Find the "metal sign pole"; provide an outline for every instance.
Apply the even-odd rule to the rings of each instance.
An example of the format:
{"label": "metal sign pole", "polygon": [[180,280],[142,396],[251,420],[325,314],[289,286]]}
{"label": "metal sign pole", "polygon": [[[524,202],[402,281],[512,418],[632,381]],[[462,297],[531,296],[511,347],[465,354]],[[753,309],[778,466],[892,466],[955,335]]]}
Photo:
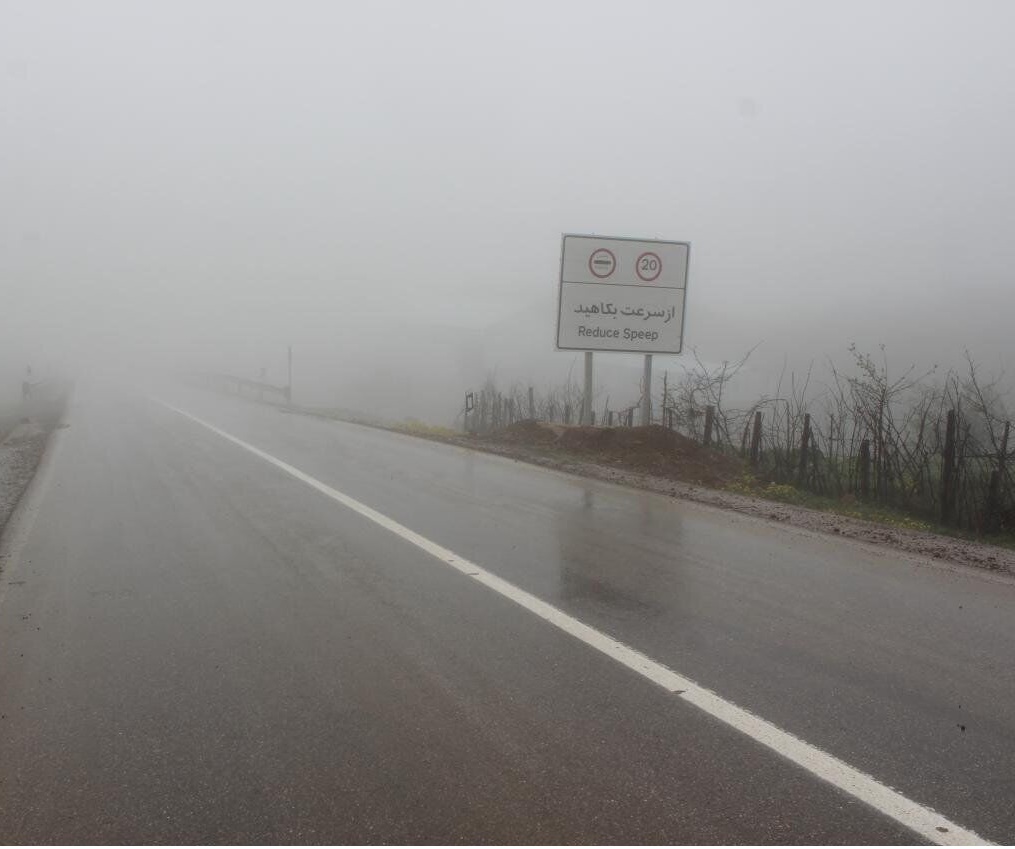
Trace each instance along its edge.
{"label": "metal sign pole", "polygon": [[646,354],[644,358],[643,387],[641,418],[641,424],[646,427],[651,424],[651,388],[652,358],[652,354]]}
{"label": "metal sign pole", "polygon": [[592,422],[592,404],[593,382],[593,356],[592,352],[585,352],[584,359],[584,391],[581,420],[581,424],[589,426]]}

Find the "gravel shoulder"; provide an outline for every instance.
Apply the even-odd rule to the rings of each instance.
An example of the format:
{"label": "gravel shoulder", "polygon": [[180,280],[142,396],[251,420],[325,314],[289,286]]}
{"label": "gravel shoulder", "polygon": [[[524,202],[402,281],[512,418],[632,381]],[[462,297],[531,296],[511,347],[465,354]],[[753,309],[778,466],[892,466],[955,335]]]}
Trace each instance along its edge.
{"label": "gravel shoulder", "polygon": [[675,497],[803,529],[882,547],[887,547],[915,556],[1015,576],[1015,550],[923,531],[904,529],[842,515],[735,493],[638,470],[627,469],[595,462],[548,445],[526,445],[484,437],[418,433],[409,429],[369,425],[415,437],[485,452],[572,474]]}
{"label": "gravel shoulder", "polygon": [[1015,575],[1015,551],[988,544],[954,538],[932,533],[902,529],[841,515],[691,484],[645,473],[622,470],[581,459],[546,453],[516,446],[491,445],[474,440],[462,439],[453,443],[564,472],[667,495],[809,530],[880,546],[887,546],[913,555]]}
{"label": "gravel shoulder", "polygon": [[30,408],[13,411],[0,418],[0,535],[33,477],[44,452],[50,435],[59,424],[64,408],[63,398],[33,403]]}

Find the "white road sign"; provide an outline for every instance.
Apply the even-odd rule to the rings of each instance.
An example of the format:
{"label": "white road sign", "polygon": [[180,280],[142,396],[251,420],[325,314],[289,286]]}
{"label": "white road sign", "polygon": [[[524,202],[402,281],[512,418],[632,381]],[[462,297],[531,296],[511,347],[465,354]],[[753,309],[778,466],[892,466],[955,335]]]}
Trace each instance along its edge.
{"label": "white road sign", "polygon": [[690,245],[684,242],[653,241],[564,234],[562,244],[557,333],[557,348],[561,350],[600,351],[670,354],[680,353],[682,348],[684,310]]}

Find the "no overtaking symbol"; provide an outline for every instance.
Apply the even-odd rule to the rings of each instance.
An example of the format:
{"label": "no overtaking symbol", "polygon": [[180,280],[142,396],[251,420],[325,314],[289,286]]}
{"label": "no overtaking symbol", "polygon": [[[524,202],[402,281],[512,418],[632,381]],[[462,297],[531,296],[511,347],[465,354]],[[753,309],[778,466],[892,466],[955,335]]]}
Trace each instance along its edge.
{"label": "no overtaking symbol", "polygon": [[612,275],[616,268],[616,259],[613,253],[609,249],[603,248],[599,248],[590,255],[588,266],[591,273],[597,278],[604,279]]}

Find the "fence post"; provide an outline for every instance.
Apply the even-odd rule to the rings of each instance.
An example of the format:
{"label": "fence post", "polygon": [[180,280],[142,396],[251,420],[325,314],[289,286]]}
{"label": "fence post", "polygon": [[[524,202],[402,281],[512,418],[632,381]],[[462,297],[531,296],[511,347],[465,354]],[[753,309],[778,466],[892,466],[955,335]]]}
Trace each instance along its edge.
{"label": "fence post", "polygon": [[943,455],[941,485],[941,520],[943,524],[948,524],[952,518],[953,484],[955,453],[956,429],[956,413],[954,409],[947,412],[945,445]]}
{"label": "fence post", "polygon": [[627,427],[633,427],[634,408],[632,406],[627,412],[627,422],[626,420]]}
{"label": "fence post", "polygon": [[753,466],[757,466],[760,459],[760,450],[762,423],[762,413],[759,409],[755,414],[750,446],[750,460]]}
{"label": "fence post", "polygon": [[571,406],[569,403],[564,405],[564,425],[570,425],[571,421]]}
{"label": "fence post", "polygon": [[609,410],[607,412],[607,427],[613,427],[613,419],[614,415],[613,411]]}
{"label": "fence post", "polygon": [[998,469],[993,469],[990,475],[985,513],[983,524],[983,531],[989,533],[996,533],[1000,528],[1000,473]]}
{"label": "fence post", "polygon": [[807,470],[809,445],[810,439],[810,414],[805,412],[803,426],[803,432],[801,438],[800,456],[799,463],[798,481],[801,486],[805,483]]}
{"label": "fence post", "polygon": [[860,480],[860,491],[861,497],[865,499],[869,497],[870,493],[870,482],[871,464],[870,443],[869,439],[865,439],[861,442],[858,460]]}
{"label": "fence post", "polygon": [[591,410],[590,413],[590,423],[593,428],[596,424],[596,414],[595,410]]}
{"label": "fence post", "polygon": [[1001,484],[1006,472],[1007,447],[1010,431],[1010,422],[1006,422],[1003,434],[998,451],[997,466],[990,474],[984,528],[985,532],[994,533],[1000,531],[1001,508]]}
{"label": "fence post", "polygon": [[528,407],[529,419],[535,420],[534,390],[531,385],[528,389]]}
{"label": "fence post", "polygon": [[708,447],[711,443],[714,420],[715,409],[713,405],[706,406],[704,427],[703,444]]}

